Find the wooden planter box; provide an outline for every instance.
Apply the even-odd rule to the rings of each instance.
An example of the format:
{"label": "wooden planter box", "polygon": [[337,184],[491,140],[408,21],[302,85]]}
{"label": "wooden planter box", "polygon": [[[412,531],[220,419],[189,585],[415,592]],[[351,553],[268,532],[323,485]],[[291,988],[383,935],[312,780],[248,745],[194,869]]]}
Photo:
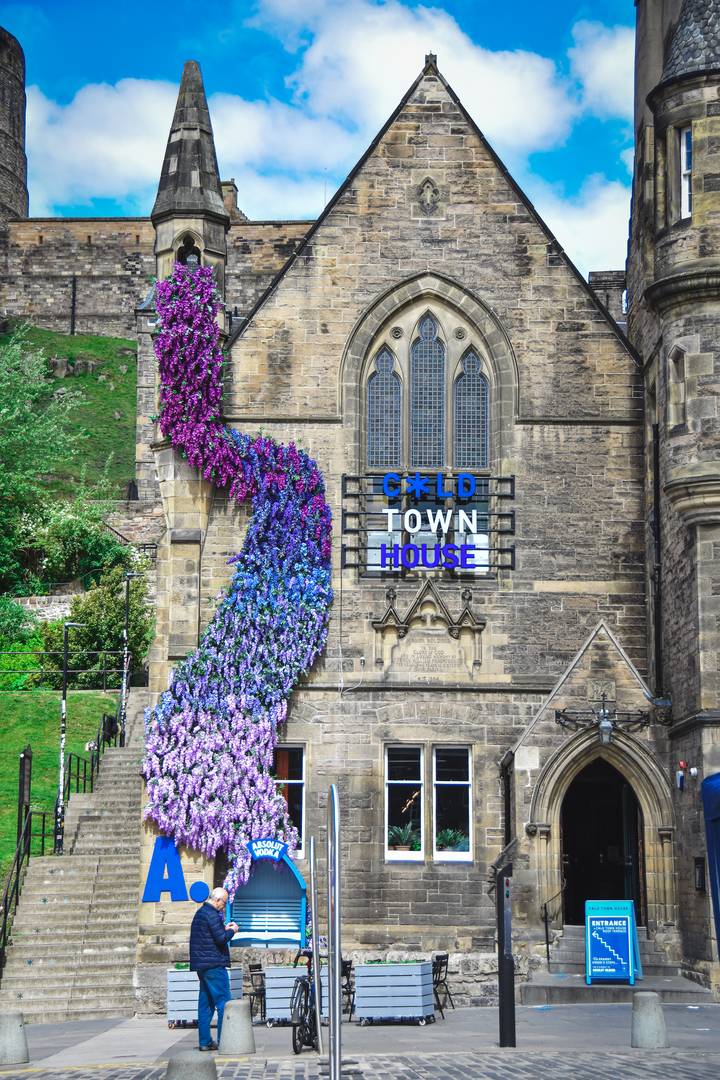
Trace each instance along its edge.
{"label": "wooden planter box", "polygon": [[[306,973],[306,965],[296,967],[291,966],[271,967],[265,969],[265,983],[266,999],[265,1006],[266,1022],[271,1023],[291,1023],[290,1003],[295,980]],[[327,1017],[327,969],[322,967],[321,973],[322,993],[322,1016]]]}
{"label": "wooden planter box", "polygon": [[[198,1015],[198,1003],[199,985],[197,973],[186,969],[167,969],[167,1022],[192,1021],[197,1021]],[[230,987],[232,996],[235,1000],[243,997],[243,970],[241,966],[229,968]]]}
{"label": "wooden planter box", "polygon": [[416,1020],[423,1023],[429,1017],[434,1017],[434,1007],[432,977],[432,964],[429,960],[414,963],[362,964],[355,967],[355,1015],[361,1023],[373,1020]]}

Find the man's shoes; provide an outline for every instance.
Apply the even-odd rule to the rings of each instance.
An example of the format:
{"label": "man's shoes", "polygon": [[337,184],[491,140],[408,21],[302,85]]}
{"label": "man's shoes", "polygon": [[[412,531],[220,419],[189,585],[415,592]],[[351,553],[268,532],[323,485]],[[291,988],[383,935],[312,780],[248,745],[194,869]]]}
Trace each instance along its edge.
{"label": "man's shoes", "polygon": [[218,1051],[218,1044],[214,1041],[212,1041],[204,1046],[200,1046],[199,1049],[201,1051]]}

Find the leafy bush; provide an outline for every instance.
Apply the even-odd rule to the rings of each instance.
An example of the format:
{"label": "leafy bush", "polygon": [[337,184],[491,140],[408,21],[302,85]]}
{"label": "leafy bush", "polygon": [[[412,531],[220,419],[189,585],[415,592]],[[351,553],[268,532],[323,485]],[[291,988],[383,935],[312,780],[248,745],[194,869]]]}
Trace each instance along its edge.
{"label": "leafy bush", "polygon": [[[101,689],[104,685],[118,687],[122,660],[124,617],[124,567],[116,566],[104,572],[98,583],[72,600],[69,620],[82,626],[71,629],[69,635],[68,667],[70,672],[69,686],[80,689]],[[153,618],[147,602],[147,584],[144,576],[130,581],[129,629],[129,649],[131,656],[131,670],[137,669],[146,658],[153,634]],[[63,621],[43,624],[42,633],[45,649],[53,655],[46,657],[46,666],[54,671],[44,682],[52,687],[60,686],[62,666]],[[140,572],[147,568],[138,560],[132,572]],[[107,674],[109,669],[115,669],[113,674]]]}
{"label": "leafy bush", "polygon": [[132,552],[105,527],[104,520],[110,508],[107,502],[96,497],[103,490],[101,486],[96,490],[81,489],[73,501],[48,503],[43,512],[41,522],[28,520],[21,531],[27,552],[35,554],[34,562],[43,581],[49,584],[81,579],[85,585],[98,581],[106,568],[128,564]]}
{"label": "leafy bush", "polygon": [[36,621],[35,616],[24,608],[9,596],[0,595],[0,647],[5,648],[10,643],[23,641],[32,634]]}
{"label": "leafy bush", "polygon": [[0,691],[18,691],[33,688],[38,685],[39,679],[38,671],[42,666],[42,657],[37,654],[43,649],[43,638],[39,632],[22,640],[0,643]]}
{"label": "leafy bush", "polygon": [[0,345],[0,503],[3,509],[0,518],[0,592],[27,592],[32,573],[22,561],[23,546],[20,529],[24,515],[37,516],[37,508],[46,502],[48,494],[48,477],[59,464],[77,456],[83,435],[73,423],[73,413],[82,398],[78,393],[55,387],[47,375],[47,362],[42,352],[29,346],[26,333],[20,329],[6,342]]}

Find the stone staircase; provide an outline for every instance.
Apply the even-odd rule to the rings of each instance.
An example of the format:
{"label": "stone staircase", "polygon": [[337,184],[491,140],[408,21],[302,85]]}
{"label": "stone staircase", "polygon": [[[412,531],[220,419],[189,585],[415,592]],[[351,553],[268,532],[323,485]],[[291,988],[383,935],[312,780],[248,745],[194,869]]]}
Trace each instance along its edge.
{"label": "stone staircase", "polygon": [[94,794],[71,796],[67,811],[63,857],[33,857],[26,873],[0,989],[0,1007],[20,1009],[27,1023],[132,1016],[135,1012],[133,974],[137,941],[141,834],[140,821],[142,787],[139,772],[142,754],[143,711],[150,702],[148,691],[132,689],[128,711],[128,746],[104,751]]}
{"label": "stone staircase", "polygon": [[658,992],[663,1000],[699,1004],[714,1001],[711,992],[700,985],[682,976],[679,965],[671,961],[648,934],[645,927],[638,928],[638,942],[644,978],[631,987],[627,983],[601,982],[588,986],[585,982],[585,951],[584,926],[564,926],[562,934],[551,947],[551,957],[548,970],[534,973],[530,980],[520,986],[520,1001],[525,1005],[569,1004],[574,1003],[607,1003],[631,1001],[635,990],[648,990]]}

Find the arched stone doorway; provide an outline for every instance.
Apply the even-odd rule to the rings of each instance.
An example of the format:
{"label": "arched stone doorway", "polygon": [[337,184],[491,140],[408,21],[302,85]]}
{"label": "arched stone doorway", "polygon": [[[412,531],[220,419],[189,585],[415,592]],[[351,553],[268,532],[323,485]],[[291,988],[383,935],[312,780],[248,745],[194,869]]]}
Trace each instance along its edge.
{"label": "arched stone doorway", "polygon": [[601,756],[585,766],[573,779],[564,796],[561,809],[561,835],[563,875],[565,884],[563,898],[563,920],[566,925],[581,925],[584,921],[585,900],[633,900],[638,924],[646,925],[644,836],[642,810],[632,787],[618,770]]}
{"label": "arched stone doorway", "polygon": [[673,845],[674,817],[670,787],[662,769],[647,744],[634,736],[620,731],[615,732],[610,745],[600,745],[596,731],[586,730],[578,733],[556,750],[542,769],[534,789],[526,832],[530,837],[529,860],[537,875],[539,905],[560,892],[563,881],[562,809],[565,797],[573,781],[592,762],[601,759],[612,766],[632,790],[640,808],[642,826],[638,836],[638,846],[644,857],[644,905],[648,928],[652,929],[676,923]]}

